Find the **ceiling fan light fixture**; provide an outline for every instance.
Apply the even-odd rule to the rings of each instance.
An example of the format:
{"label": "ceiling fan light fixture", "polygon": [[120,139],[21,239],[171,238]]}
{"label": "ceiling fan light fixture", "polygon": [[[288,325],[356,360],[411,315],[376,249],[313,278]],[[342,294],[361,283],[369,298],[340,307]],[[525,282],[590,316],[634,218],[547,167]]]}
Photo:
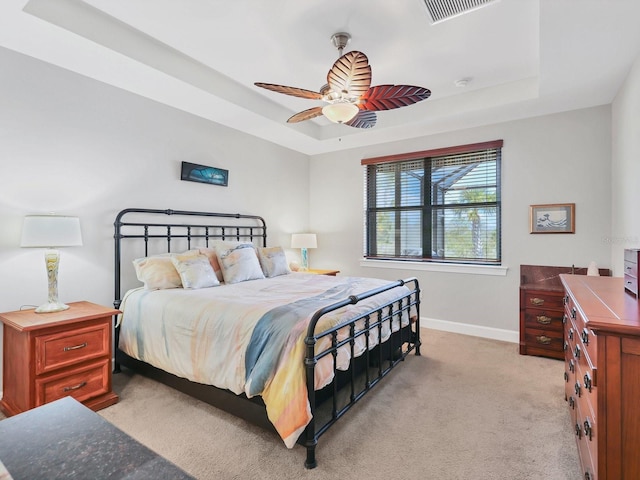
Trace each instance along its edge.
{"label": "ceiling fan light fixture", "polygon": [[323,115],[331,121],[335,123],[346,123],[355,117],[359,111],[359,108],[355,104],[347,102],[337,102],[324,106],[322,110]]}

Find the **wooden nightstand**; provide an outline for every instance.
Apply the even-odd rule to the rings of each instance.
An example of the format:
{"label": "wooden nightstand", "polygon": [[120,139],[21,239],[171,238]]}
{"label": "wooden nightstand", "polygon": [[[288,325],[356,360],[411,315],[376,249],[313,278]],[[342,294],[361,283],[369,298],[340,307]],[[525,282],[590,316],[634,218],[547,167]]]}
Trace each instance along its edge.
{"label": "wooden nightstand", "polygon": [[321,275],[336,276],[336,275],[341,272],[337,270],[329,270],[313,269],[309,269],[304,272],[304,273],[308,273]]}
{"label": "wooden nightstand", "polygon": [[0,408],[8,417],[67,396],[71,396],[93,410],[98,410],[118,402],[118,396],[112,392],[112,317],[120,311],[87,302],[69,303],[70,309],[61,312],[36,314],[33,309],[2,313],[0,319],[4,325],[3,357],[3,397],[0,403]]}

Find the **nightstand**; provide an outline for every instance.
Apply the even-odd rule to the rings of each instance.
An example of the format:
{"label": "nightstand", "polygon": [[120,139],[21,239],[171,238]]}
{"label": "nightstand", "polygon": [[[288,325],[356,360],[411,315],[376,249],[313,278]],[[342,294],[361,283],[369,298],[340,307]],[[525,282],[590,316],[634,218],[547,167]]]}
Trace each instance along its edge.
{"label": "nightstand", "polygon": [[305,271],[304,272],[304,273],[308,273],[321,275],[336,276],[336,275],[341,272],[337,270],[329,270],[313,269],[309,269]]}
{"label": "nightstand", "polygon": [[4,325],[3,358],[3,397],[0,403],[0,408],[8,417],[70,395],[94,411],[116,403],[119,397],[112,391],[112,317],[120,311],[87,302],[70,303],[68,310],[52,313],[36,313],[33,309],[10,312],[0,314],[0,320]]}

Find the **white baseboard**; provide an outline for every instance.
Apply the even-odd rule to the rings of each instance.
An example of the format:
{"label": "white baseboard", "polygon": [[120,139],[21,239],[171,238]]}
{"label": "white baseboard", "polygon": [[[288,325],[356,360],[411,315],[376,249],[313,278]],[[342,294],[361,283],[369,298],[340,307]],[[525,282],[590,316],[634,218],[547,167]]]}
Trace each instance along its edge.
{"label": "white baseboard", "polygon": [[422,327],[449,332],[481,337],[514,343],[519,343],[519,332],[477,325],[442,320],[420,317],[420,326]]}

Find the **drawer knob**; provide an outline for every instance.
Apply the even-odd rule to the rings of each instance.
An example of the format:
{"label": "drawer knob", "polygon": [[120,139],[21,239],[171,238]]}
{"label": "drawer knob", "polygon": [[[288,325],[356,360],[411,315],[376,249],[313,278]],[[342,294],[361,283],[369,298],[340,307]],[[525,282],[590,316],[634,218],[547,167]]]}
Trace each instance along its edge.
{"label": "drawer knob", "polygon": [[569,363],[569,369],[571,373],[575,373],[575,363],[573,359],[571,359]]}
{"label": "drawer knob", "polygon": [[65,392],[74,391],[72,390],[77,390],[85,386],[88,383],[85,381],[73,386],[64,387],[63,390]]}
{"label": "drawer knob", "polygon": [[584,345],[588,345],[589,343],[589,333],[587,329],[583,329],[581,336],[582,340],[582,341]]}
{"label": "drawer knob", "polygon": [[552,318],[545,315],[540,315],[536,317],[536,319],[539,324],[546,325],[550,324],[552,320]]}
{"label": "drawer knob", "polygon": [[570,396],[569,399],[569,405],[571,409],[575,409],[575,404],[576,404],[575,400],[573,396]]}
{"label": "drawer knob", "polygon": [[530,299],[531,304],[537,306],[543,305],[545,301],[544,299],[536,297]]}
{"label": "drawer knob", "polygon": [[541,344],[545,345],[549,345],[551,343],[552,339],[550,337],[543,335],[539,335],[541,336],[536,336],[536,341]]}
{"label": "drawer knob", "polygon": [[582,436],[582,429],[579,423],[576,423],[575,426],[575,432],[576,436],[580,439]]}
{"label": "drawer knob", "polygon": [[568,382],[569,380],[569,376],[567,372],[565,370],[564,374],[564,378],[565,382]]}
{"label": "drawer knob", "polygon": [[86,347],[87,347],[88,343],[86,342],[83,343],[78,345],[72,346],[67,346],[63,348],[63,352],[64,350],[65,352],[79,349]]}
{"label": "drawer knob", "polygon": [[573,340],[574,335],[574,331],[573,328],[570,328],[568,334],[569,339],[572,340]]}
{"label": "drawer knob", "polygon": [[579,346],[577,344],[574,350],[574,355],[576,359],[579,359],[581,355],[581,351]]}
{"label": "drawer knob", "polygon": [[574,390],[577,396],[580,397],[581,397],[581,387],[579,382],[576,382],[574,386]]}
{"label": "drawer knob", "polygon": [[576,319],[577,311],[575,307],[574,306],[571,310],[571,317],[572,319]]}
{"label": "drawer knob", "polygon": [[590,422],[588,418],[584,420],[584,434],[586,438],[587,436],[591,442],[592,439],[592,427]]}
{"label": "drawer knob", "polygon": [[589,390],[590,393],[592,390],[592,381],[590,376],[587,372],[584,376],[584,384],[585,388]]}

